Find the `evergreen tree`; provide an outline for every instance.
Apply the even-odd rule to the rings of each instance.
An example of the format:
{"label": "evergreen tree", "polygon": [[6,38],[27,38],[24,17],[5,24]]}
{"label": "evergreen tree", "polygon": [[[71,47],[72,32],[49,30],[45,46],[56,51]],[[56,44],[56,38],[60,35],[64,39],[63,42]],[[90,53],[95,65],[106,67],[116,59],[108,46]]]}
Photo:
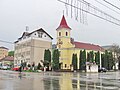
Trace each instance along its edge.
{"label": "evergreen tree", "polygon": [[79,69],[78,68],[77,62],[78,62],[77,54],[75,54],[75,70]]}
{"label": "evergreen tree", "polygon": [[83,63],[85,67],[86,64],[86,50],[84,50],[83,53]]}
{"label": "evergreen tree", "polygon": [[90,62],[90,53],[88,51],[87,56],[87,62]]}
{"label": "evergreen tree", "polygon": [[109,54],[109,63],[108,67],[109,65],[109,70],[114,69],[112,67],[114,66],[115,62],[114,61],[112,52],[107,53]]}
{"label": "evergreen tree", "polygon": [[72,63],[74,71],[75,70],[77,70],[77,62],[78,58],[77,60],[77,54],[73,54],[72,59]]}
{"label": "evergreen tree", "polygon": [[105,62],[105,54],[101,54],[101,66],[104,67],[105,65],[104,66]]}
{"label": "evergreen tree", "polygon": [[[79,69],[82,70],[83,70],[83,64],[82,55],[83,57],[82,53],[83,53],[81,49],[80,51],[79,62]],[[73,59],[72,58],[72,60],[73,60]]]}
{"label": "evergreen tree", "polygon": [[82,51],[81,49],[80,51],[80,55],[79,58],[80,56],[79,61],[79,69],[81,70],[85,70],[86,64],[86,50]]}
{"label": "evergreen tree", "polygon": [[94,52],[92,51],[90,51],[90,62],[94,62]]}
{"label": "evergreen tree", "polygon": [[104,67],[108,69],[109,69],[108,66],[109,68],[109,63],[108,52],[109,51],[105,50],[104,61]]}
{"label": "evergreen tree", "polygon": [[48,50],[45,50],[44,55],[44,65],[48,67],[51,62],[51,52],[48,48]]}
{"label": "evergreen tree", "polygon": [[95,61],[97,65],[100,65],[100,52],[99,51],[95,53]]}
{"label": "evergreen tree", "polygon": [[57,49],[56,48],[53,52],[53,56],[52,60],[53,58],[52,66],[53,64],[53,69],[56,70],[58,70],[60,68],[59,65],[59,50]]}

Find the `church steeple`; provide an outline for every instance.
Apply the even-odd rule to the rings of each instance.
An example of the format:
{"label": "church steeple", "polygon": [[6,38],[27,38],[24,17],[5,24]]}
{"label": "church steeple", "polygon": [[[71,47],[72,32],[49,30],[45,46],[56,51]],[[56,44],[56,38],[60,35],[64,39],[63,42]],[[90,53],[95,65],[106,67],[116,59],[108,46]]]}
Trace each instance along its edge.
{"label": "church steeple", "polygon": [[72,29],[68,26],[65,18],[63,14],[63,16],[61,22],[59,26],[56,30],[63,28],[70,29],[70,30]]}

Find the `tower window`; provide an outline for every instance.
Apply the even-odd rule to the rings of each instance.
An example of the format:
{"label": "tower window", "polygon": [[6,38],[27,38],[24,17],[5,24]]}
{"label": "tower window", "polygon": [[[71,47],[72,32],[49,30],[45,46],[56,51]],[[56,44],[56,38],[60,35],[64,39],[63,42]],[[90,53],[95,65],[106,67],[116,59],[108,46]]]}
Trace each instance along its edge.
{"label": "tower window", "polygon": [[65,69],[67,66],[67,64],[65,64]]}
{"label": "tower window", "polygon": [[59,32],[59,36],[61,36],[61,32]]}
{"label": "tower window", "polygon": [[68,32],[66,32],[66,36],[68,36]]}

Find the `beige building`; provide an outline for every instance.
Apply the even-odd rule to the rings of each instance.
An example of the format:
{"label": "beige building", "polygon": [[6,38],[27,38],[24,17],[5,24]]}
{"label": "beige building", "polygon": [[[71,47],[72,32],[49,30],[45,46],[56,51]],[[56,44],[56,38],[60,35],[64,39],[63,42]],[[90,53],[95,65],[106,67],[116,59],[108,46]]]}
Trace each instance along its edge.
{"label": "beige building", "polygon": [[5,58],[3,57],[8,56],[8,48],[4,47],[0,47],[0,59]]}
{"label": "beige building", "polygon": [[46,32],[41,28],[41,29],[36,30],[30,33],[28,32],[24,32],[20,38],[18,38],[18,39],[15,43],[15,48],[14,61],[14,65],[18,65],[22,62],[27,62],[27,64],[32,64],[34,62],[37,66],[38,64],[41,60],[44,60],[44,50],[47,49],[51,49],[52,47],[52,40],[53,38]]}
{"label": "beige building", "polygon": [[1,59],[0,60],[0,64],[4,65],[8,65],[9,66],[13,65],[14,61],[14,57],[12,56],[7,56]]}

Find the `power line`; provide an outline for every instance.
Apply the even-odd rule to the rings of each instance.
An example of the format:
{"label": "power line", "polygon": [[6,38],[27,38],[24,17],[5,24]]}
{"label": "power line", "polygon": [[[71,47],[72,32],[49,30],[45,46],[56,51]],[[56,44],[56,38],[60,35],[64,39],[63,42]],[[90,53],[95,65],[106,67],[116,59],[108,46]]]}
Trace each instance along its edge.
{"label": "power line", "polygon": [[7,41],[1,40],[0,41],[1,42],[2,42],[10,44],[14,44],[15,43]]}
{"label": "power line", "polygon": [[[99,18],[107,21],[116,25],[120,26],[120,20],[110,15],[105,12],[104,12],[98,8],[93,5],[92,5],[89,3],[83,0],[78,0],[79,2],[84,4],[88,6],[88,9],[87,10],[80,7],[78,7],[74,5],[71,3],[66,2],[61,0],[58,0],[59,2],[64,3],[64,4],[74,8],[78,9],[83,12],[87,13]],[[71,13],[72,13],[72,12],[71,11]]]}
{"label": "power line", "polygon": [[102,3],[97,0],[95,0],[96,2],[100,4],[109,9],[115,12],[120,15],[120,13],[111,8],[106,5]]}
{"label": "power line", "polygon": [[119,10],[120,10],[120,8],[109,2],[105,0],[103,0],[103,1],[112,6]]}

